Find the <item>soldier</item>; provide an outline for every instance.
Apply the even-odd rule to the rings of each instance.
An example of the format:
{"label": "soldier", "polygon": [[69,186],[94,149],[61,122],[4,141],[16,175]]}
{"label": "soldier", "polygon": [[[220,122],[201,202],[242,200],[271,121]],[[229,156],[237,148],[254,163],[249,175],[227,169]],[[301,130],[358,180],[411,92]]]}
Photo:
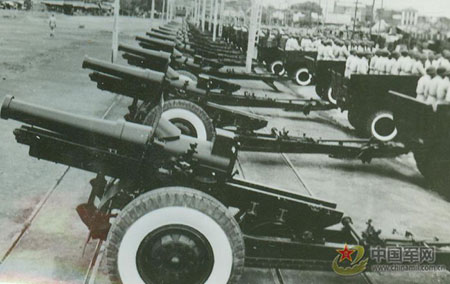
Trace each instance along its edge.
{"label": "soldier", "polygon": [[370,53],[366,52],[358,52],[357,54],[359,59],[358,61],[356,73],[359,74],[367,74],[369,69],[369,65],[368,62],[369,62],[368,58],[370,55]]}
{"label": "soldier", "polygon": [[424,64],[427,58],[426,55],[422,54],[421,54],[417,52],[415,55],[412,68],[412,74],[414,75],[421,76],[425,74],[425,71]]}
{"label": "soldier", "polygon": [[[381,57],[378,59],[377,64],[375,67],[377,72],[377,74],[384,75],[386,74],[388,68],[387,68],[390,61],[388,57],[389,56],[389,52],[386,50],[382,50],[380,54],[381,54]],[[389,69],[391,69],[390,67]]]}
{"label": "soldier", "polygon": [[332,45],[332,41],[330,40],[326,40],[324,43],[323,56],[323,60],[333,60],[334,57],[333,52]]}
{"label": "soldier", "polygon": [[372,74],[378,74],[377,70],[376,69],[377,61],[381,56],[381,49],[380,51],[379,49],[375,51],[374,55],[371,59],[369,65],[369,73]]}
{"label": "soldier", "polygon": [[392,57],[391,61],[392,61],[391,71],[391,75],[399,75],[400,73],[400,64],[399,60],[401,55],[400,54],[398,51],[394,51],[393,53],[392,51]]}
{"label": "soldier", "polygon": [[401,56],[399,59],[399,64],[400,70],[399,68],[400,73],[398,74],[403,75],[410,75],[412,71],[412,67],[413,63],[411,57],[409,56],[413,53],[406,50],[402,50],[404,51],[401,51]]}
{"label": "soldier", "polygon": [[288,37],[290,38],[286,41],[285,50],[287,51],[291,51],[300,50],[300,47],[297,40],[293,37]]}
{"label": "soldier", "polygon": [[439,53],[435,55],[433,60],[432,63],[432,64],[436,69],[440,67],[440,64],[442,56],[440,53]]}
{"label": "soldier", "polygon": [[[445,100],[446,103],[450,103],[450,86],[447,91],[446,97]],[[450,81],[450,72],[448,69],[446,73],[447,79],[448,77]]]}
{"label": "soldier", "polygon": [[54,37],[54,31],[56,28],[56,19],[54,15],[55,14],[52,14],[49,19],[50,36],[50,37]]}
{"label": "soldier", "polygon": [[309,51],[312,49],[312,43],[313,45],[311,38],[308,36],[306,36],[302,38],[300,44],[302,50]]}
{"label": "soldier", "polygon": [[429,66],[426,70],[426,74],[421,77],[418,82],[416,90],[416,94],[417,94],[416,98],[417,100],[425,102],[426,100],[425,92],[432,79],[436,74],[436,70],[433,66]]}
{"label": "soldier", "polygon": [[[441,80],[437,88],[437,99],[436,97],[437,103],[441,103],[445,101],[448,90],[450,87],[450,82],[449,77],[448,77],[450,73],[450,69],[444,71],[442,82]],[[445,67],[439,67],[443,69]]]}
{"label": "soldier", "polygon": [[426,103],[434,105],[437,101],[437,95],[438,87],[441,83],[443,79],[444,75],[446,71],[445,68],[440,67],[436,69],[437,71],[437,75],[433,78],[432,79],[429,84],[425,91]]}
{"label": "soldier", "polygon": [[357,63],[354,62],[357,61],[356,52],[355,48],[354,50],[353,48],[351,51],[350,49],[350,54],[347,59],[346,61],[345,72],[344,74],[346,78],[350,78],[350,76],[352,73],[352,69],[353,67],[356,71],[356,67],[353,66]]}

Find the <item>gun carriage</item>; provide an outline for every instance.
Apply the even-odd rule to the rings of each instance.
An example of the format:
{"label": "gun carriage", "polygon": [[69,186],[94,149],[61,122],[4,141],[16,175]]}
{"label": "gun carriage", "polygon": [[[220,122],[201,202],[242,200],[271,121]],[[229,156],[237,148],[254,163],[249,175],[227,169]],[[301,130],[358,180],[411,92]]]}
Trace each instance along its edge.
{"label": "gun carriage", "polygon": [[7,96],[0,111],[2,119],[13,119],[27,124],[13,131],[17,142],[29,146],[32,157],[71,166],[98,174],[91,182],[92,190],[87,202],[77,207],[77,212],[89,229],[91,239],[107,239],[106,256],[108,273],[113,283],[132,283],[179,282],[181,278],[184,283],[237,283],[245,266],[329,270],[337,248],[342,248],[344,244],[364,246],[367,250],[372,246],[409,246],[436,247],[436,263],[450,264],[449,243],[410,239],[382,239],[370,222],[366,231],[361,236],[353,227],[351,219],[338,210],[336,204],[273,187],[269,187],[236,178],[233,173],[234,165],[238,153],[236,145],[229,133],[218,132],[213,142],[182,135],[179,129],[162,117],[149,125],[122,121],[116,122],[84,117],[31,104]]}

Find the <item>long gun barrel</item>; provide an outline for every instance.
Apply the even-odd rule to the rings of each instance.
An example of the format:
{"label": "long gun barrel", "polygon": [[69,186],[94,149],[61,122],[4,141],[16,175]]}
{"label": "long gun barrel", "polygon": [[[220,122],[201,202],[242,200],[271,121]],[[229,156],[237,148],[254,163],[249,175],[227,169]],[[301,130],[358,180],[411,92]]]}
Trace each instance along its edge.
{"label": "long gun barrel", "polygon": [[146,47],[154,48],[167,52],[172,53],[175,47],[176,47],[176,43],[175,43],[171,41],[157,39],[145,37],[137,36],[135,40],[139,41],[141,46]]}
{"label": "long gun barrel", "polygon": [[145,145],[153,135],[153,129],[150,127],[131,123],[123,121],[109,121],[100,119],[90,118],[35,105],[17,100],[11,96],[7,96],[4,101],[1,110],[0,116],[4,119],[13,119],[35,126],[73,137],[78,137],[87,133],[98,138],[104,138],[104,141],[108,141],[112,143],[119,141],[130,143],[134,145]]}
{"label": "long gun barrel", "polygon": [[[41,129],[23,127],[15,131],[16,139],[21,143],[30,145],[30,155],[56,162],[95,172],[101,169],[107,174],[119,177],[133,171],[133,169],[127,169],[130,160],[139,161],[149,149],[160,155],[164,154],[175,157],[179,157],[191,152],[192,159],[200,169],[206,169],[218,173],[230,174],[233,167],[236,153],[231,150],[234,145],[233,137],[226,134],[218,135],[214,143],[182,135],[180,130],[167,120],[161,119],[155,127],[122,121],[115,122],[106,120],[80,116],[20,101],[8,95],[4,100],[1,110],[0,117],[4,119],[13,119]],[[150,167],[154,161],[150,158],[144,162]],[[117,149],[117,154],[109,149]],[[140,163],[135,163],[134,167],[138,167]],[[110,166],[112,160],[117,162]]]}

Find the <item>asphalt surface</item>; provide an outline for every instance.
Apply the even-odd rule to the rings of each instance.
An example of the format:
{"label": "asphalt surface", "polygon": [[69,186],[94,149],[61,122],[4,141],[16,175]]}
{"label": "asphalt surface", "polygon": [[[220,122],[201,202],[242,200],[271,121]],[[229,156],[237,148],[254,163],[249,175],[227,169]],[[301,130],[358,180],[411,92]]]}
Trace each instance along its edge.
{"label": "asphalt surface", "polygon": [[[76,215],[75,206],[88,200],[89,180],[95,176],[89,173],[29,157],[27,147],[16,143],[12,131],[21,125],[18,121],[0,120],[0,225],[0,256],[3,260],[0,266],[0,283],[108,283],[101,250],[98,261],[90,265],[98,242],[92,241],[85,246],[88,231]],[[450,203],[427,187],[423,178],[417,170],[411,155],[393,159],[374,160],[369,164],[363,164],[359,161],[336,160],[323,155],[240,153],[239,159],[245,179],[336,202],[339,210],[352,217],[357,230],[362,231],[368,219],[372,219],[376,227],[382,230],[382,236],[386,237],[403,235],[407,230],[417,237],[450,239]],[[88,78],[89,71],[80,68],[84,55],[106,60],[110,60],[112,18],[57,15],[57,29],[55,38],[49,38],[46,14],[0,11],[0,101],[8,94],[29,102],[79,114],[114,120],[121,118],[125,113],[130,100],[98,89]],[[273,127],[289,130],[291,135],[307,135],[315,138],[352,139],[355,135],[344,114],[336,110],[311,114],[307,117],[302,114],[270,109],[242,108],[247,111],[263,115],[271,119],[266,132]],[[344,278],[330,272],[254,269],[247,269],[241,283],[368,283],[362,275]],[[366,273],[372,283],[450,283],[450,273],[396,273]],[[312,87],[300,87],[290,82],[277,84],[283,92],[275,95],[263,83],[241,82],[250,88],[259,88],[269,96],[280,98],[317,98]],[[123,17],[120,23],[120,41],[136,45],[133,36],[140,34],[153,25],[148,20]]]}

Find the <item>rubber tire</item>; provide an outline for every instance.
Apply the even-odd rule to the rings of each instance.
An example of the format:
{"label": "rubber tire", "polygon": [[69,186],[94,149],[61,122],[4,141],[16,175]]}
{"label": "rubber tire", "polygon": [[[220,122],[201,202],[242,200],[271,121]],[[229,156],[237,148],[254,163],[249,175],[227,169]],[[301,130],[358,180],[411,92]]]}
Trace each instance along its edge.
{"label": "rubber tire", "polygon": [[[202,137],[196,137],[203,140],[212,141],[215,137],[215,128],[212,121],[208,115],[201,107],[196,104],[189,101],[183,100],[170,100],[165,102],[163,107],[162,114],[163,118],[166,112],[178,109],[181,110],[180,115],[183,111],[187,114],[194,116],[198,119],[197,129],[203,128],[200,130],[207,135]],[[153,125],[154,120],[157,118],[158,111],[156,106],[148,113],[145,119],[143,124],[148,125]],[[200,127],[199,122],[203,123]],[[190,121],[193,125],[194,123]],[[199,133],[199,131],[196,132]]]}
{"label": "rubber tire", "polygon": [[188,71],[184,70],[176,70],[176,72],[177,72],[181,75],[186,77],[193,81],[195,83],[197,83],[198,79],[194,74]]}
{"label": "rubber tire", "polygon": [[364,129],[364,133],[363,134],[376,139],[384,142],[393,140],[397,135],[397,130],[395,127],[395,130],[390,134],[386,136],[381,135],[375,131],[375,124],[377,120],[381,117],[389,118],[393,120],[393,116],[392,112],[385,110],[377,110],[379,111],[375,111],[371,112],[365,121]]}
{"label": "rubber tire", "polygon": [[336,105],[337,105],[337,99],[334,98],[332,94],[332,89],[333,91],[332,87],[329,87],[327,91],[327,99],[331,104]]}
{"label": "rubber tire", "polygon": [[[300,86],[308,86],[312,81],[312,76],[307,68],[302,67],[302,68],[297,69],[295,73],[295,82]],[[300,81],[299,78],[300,73],[302,73],[306,71],[308,73],[309,77],[309,79],[305,81]]]}
{"label": "rubber tire", "polygon": [[124,238],[127,232],[137,220],[146,215],[161,209],[166,209],[171,207],[192,209],[212,219],[222,229],[228,240],[232,253],[232,261],[231,274],[227,283],[238,283],[244,269],[245,247],[243,235],[237,222],[232,215],[223,204],[211,196],[199,191],[190,188],[180,187],[167,187],[153,190],[142,195],[130,202],[120,213],[116,218],[109,233],[106,248],[106,263],[109,276],[112,283],[122,283],[120,276],[118,259],[121,245]]}
{"label": "rubber tire", "polygon": [[[272,62],[270,66],[270,71],[271,73],[279,76],[283,76],[285,74],[286,70],[285,70],[283,62],[280,60],[275,60],[277,61]],[[281,72],[277,73],[276,74],[275,67],[277,65],[281,65],[283,69],[282,70]]]}

